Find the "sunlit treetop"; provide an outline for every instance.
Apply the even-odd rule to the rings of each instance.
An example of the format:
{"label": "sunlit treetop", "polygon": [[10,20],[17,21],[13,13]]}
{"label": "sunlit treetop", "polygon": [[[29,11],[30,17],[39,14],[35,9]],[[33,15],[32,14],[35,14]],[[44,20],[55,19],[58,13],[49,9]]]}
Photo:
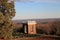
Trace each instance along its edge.
{"label": "sunlit treetop", "polygon": [[14,3],[14,1],[12,0],[0,0],[0,12],[4,13],[2,14],[4,15],[8,14],[10,18],[13,18],[15,15]]}

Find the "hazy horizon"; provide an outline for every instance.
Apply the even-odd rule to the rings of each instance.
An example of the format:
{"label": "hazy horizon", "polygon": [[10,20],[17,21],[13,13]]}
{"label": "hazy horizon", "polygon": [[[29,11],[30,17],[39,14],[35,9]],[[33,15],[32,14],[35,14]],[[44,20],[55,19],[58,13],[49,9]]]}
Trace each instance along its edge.
{"label": "hazy horizon", "polygon": [[[24,19],[40,19],[53,18],[60,18],[60,2],[59,4],[60,1],[56,0],[54,1],[50,0],[52,1],[46,1],[48,0],[44,1],[45,0],[41,1],[37,2],[37,0],[33,1],[35,0],[28,2],[27,0],[25,1],[19,2],[15,2],[16,15],[13,19],[13,20]],[[26,1],[27,1],[27,2],[26,3]]]}

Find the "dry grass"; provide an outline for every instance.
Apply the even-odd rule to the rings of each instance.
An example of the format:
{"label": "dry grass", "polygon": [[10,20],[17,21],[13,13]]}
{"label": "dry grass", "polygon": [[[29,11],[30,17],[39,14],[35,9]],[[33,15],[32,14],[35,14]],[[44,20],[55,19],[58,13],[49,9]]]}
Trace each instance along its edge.
{"label": "dry grass", "polygon": [[15,40],[60,40],[60,36],[57,36],[53,35],[55,36],[49,35],[48,36],[46,35],[38,37],[26,37],[22,38],[12,39]]}
{"label": "dry grass", "polygon": [[[41,35],[37,37],[28,37],[18,38],[14,38],[11,40],[60,40],[60,36],[55,36],[57,35],[52,36],[54,35]],[[0,39],[0,40],[4,40],[2,39]]]}

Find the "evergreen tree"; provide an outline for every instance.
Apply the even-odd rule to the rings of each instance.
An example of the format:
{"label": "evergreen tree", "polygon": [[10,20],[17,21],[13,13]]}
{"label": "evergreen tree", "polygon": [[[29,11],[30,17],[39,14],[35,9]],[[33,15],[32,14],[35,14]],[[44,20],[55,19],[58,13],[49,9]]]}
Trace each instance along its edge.
{"label": "evergreen tree", "polygon": [[14,22],[13,24],[12,19],[15,15],[14,2],[15,1],[7,0],[0,0],[0,37],[2,37],[6,40],[11,40],[12,36],[12,31],[14,26]]}

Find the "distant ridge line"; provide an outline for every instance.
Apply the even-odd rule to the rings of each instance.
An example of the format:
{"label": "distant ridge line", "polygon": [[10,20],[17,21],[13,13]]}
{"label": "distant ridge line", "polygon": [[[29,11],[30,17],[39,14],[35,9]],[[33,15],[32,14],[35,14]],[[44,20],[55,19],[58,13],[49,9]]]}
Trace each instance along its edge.
{"label": "distant ridge line", "polygon": [[55,21],[60,21],[60,18],[49,18],[47,19],[30,19],[18,20],[12,20],[16,23],[22,23],[23,21],[27,22],[28,21],[33,21],[40,22],[44,22]]}

